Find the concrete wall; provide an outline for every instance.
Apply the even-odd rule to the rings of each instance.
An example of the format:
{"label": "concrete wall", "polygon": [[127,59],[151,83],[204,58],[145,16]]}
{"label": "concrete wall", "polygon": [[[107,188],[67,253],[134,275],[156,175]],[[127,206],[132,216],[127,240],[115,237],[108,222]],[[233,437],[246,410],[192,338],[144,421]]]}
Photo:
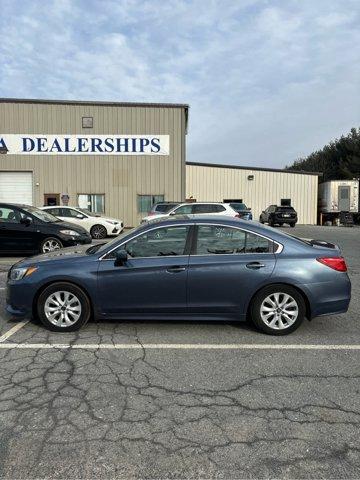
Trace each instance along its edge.
{"label": "concrete wall", "polygon": [[[194,165],[186,164],[186,198],[192,197],[198,201],[222,201],[226,199],[242,199],[252,210],[254,219],[258,220],[261,211],[272,204],[280,204],[281,198],[291,198],[292,205],[298,213],[299,223],[304,224],[316,224],[317,218],[318,177],[317,175],[258,170],[212,166]],[[248,175],[254,175],[254,180],[248,180]]]}
{"label": "concrete wall", "polygon": [[[33,171],[34,196],[34,206],[43,206],[45,193],[67,193],[70,197],[69,205],[77,205],[77,194],[105,194],[105,213],[110,216],[118,217],[124,220],[126,226],[136,226],[141,216],[137,211],[137,194],[164,194],[166,200],[183,200],[185,196],[185,162],[186,106],[131,104],[108,104],[35,101],[10,101],[6,99],[0,100],[0,134],[26,133],[31,134],[81,134],[85,135],[104,134],[168,134],[170,138],[170,156],[152,156],[62,155],[57,156],[45,155],[0,155],[0,171]],[[94,120],[94,128],[82,128],[82,116],[92,116]]]}

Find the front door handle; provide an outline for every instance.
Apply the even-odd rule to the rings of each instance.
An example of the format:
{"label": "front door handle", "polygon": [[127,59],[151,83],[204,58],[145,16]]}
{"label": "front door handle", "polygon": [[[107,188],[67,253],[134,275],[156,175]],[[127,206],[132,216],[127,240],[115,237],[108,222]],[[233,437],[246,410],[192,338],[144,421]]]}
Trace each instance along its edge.
{"label": "front door handle", "polygon": [[186,270],[186,267],[180,266],[173,266],[168,268],[167,267],[167,272],[170,273],[176,273],[181,272]]}
{"label": "front door handle", "polygon": [[265,264],[258,262],[251,262],[247,264],[246,263],[246,267],[249,269],[257,270],[258,269],[265,267]]}

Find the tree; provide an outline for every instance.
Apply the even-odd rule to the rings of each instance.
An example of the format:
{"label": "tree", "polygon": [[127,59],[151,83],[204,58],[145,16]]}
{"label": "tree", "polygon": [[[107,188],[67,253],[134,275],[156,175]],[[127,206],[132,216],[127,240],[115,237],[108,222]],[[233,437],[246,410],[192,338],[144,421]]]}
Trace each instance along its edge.
{"label": "tree", "polygon": [[360,129],[352,128],[349,134],[341,137],[332,141],[321,149],[312,153],[308,157],[297,159],[292,165],[284,167],[287,170],[298,170],[323,173],[322,181],[335,180],[351,179],[360,177]]}

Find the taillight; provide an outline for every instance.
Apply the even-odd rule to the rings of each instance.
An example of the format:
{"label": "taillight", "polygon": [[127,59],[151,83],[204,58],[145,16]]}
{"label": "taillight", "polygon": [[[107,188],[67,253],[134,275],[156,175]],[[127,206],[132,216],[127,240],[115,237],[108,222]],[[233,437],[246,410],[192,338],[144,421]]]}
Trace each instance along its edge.
{"label": "taillight", "polygon": [[342,257],[320,257],[315,260],[337,271],[342,272],[346,272],[347,270],[347,266],[344,258]]}

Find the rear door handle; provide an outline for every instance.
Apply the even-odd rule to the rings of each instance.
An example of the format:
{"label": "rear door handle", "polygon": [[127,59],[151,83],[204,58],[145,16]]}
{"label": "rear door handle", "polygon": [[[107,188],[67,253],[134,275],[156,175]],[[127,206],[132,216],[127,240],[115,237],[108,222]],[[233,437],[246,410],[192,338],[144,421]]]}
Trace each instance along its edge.
{"label": "rear door handle", "polygon": [[176,273],[181,272],[186,270],[186,267],[182,266],[173,266],[168,268],[167,267],[167,272],[170,273]]}
{"label": "rear door handle", "polygon": [[251,262],[247,264],[246,263],[246,267],[249,269],[253,269],[254,270],[259,269],[265,267],[265,264],[263,264],[259,262]]}

